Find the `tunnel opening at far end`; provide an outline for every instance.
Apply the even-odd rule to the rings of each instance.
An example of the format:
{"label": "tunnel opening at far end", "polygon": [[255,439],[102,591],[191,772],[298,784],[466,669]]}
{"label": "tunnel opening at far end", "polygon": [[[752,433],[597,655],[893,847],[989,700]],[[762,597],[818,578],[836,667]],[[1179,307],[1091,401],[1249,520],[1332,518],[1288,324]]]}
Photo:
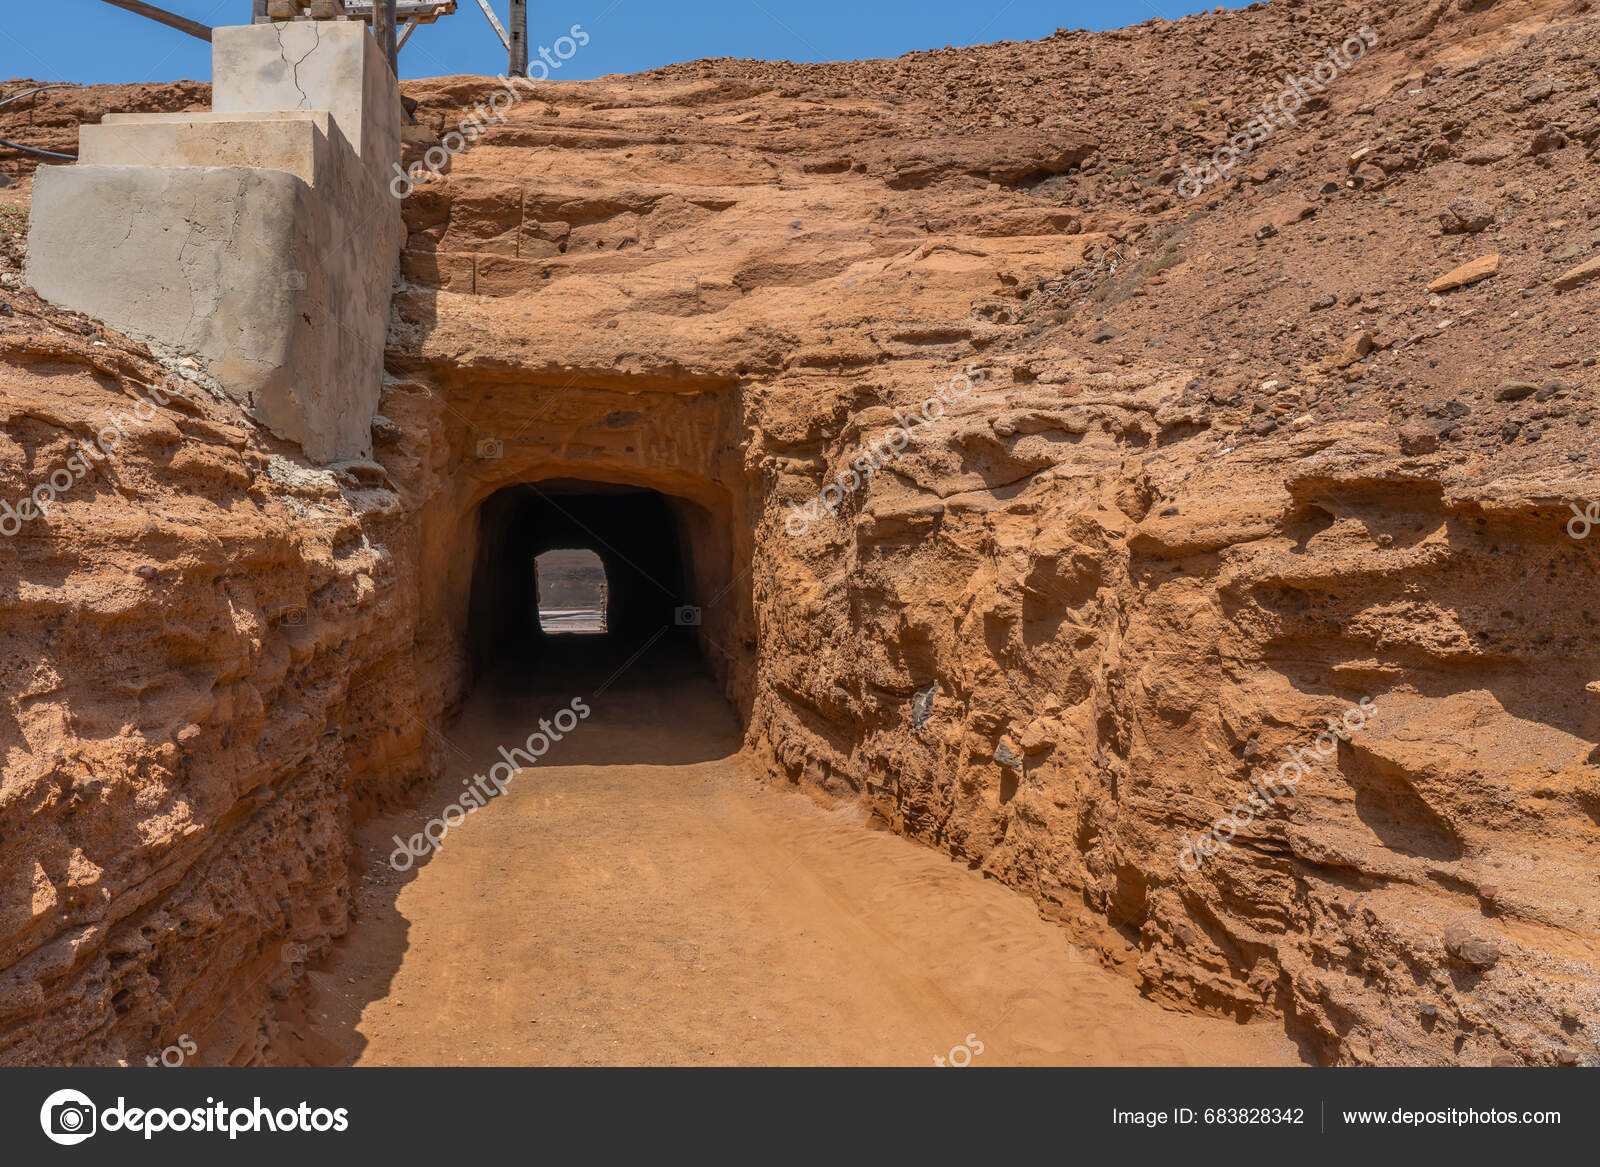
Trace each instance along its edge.
{"label": "tunnel opening at far end", "polygon": [[468,645],[473,678],[535,677],[559,668],[588,674],[670,665],[706,672],[702,607],[721,600],[729,573],[725,522],[695,502],[644,487],[574,479],[548,479],[503,487],[484,500],[479,509],[468,617]]}
{"label": "tunnel opening at far end", "polygon": [[583,549],[558,549],[543,552],[535,557],[536,601],[540,631],[552,635],[603,635],[607,630],[609,588],[603,561],[594,551]]}

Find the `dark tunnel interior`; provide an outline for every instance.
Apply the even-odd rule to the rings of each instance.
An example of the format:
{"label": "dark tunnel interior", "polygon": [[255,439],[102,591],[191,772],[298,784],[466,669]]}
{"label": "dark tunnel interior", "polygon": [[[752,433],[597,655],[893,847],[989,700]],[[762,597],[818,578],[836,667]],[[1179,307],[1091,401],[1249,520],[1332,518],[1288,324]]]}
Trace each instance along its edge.
{"label": "dark tunnel interior", "polygon": [[[578,480],[549,480],[506,487],[487,498],[480,508],[478,549],[473,571],[468,620],[468,641],[473,678],[530,676],[553,666],[572,666],[587,672],[620,665],[647,650],[652,659],[695,657],[698,614],[691,592],[693,578],[683,502],[650,489]],[[542,629],[539,613],[538,556],[557,549],[592,551],[600,560],[605,573],[606,613],[604,634],[573,636]]]}

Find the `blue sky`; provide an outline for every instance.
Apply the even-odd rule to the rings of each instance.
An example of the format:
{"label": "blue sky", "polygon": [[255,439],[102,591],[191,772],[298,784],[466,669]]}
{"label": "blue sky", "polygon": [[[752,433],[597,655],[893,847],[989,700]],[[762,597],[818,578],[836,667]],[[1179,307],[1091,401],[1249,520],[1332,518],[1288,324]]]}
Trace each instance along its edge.
{"label": "blue sky", "polygon": [[[1211,6],[1176,0],[1009,0],[704,0],[529,0],[529,37],[534,52],[580,23],[591,39],[554,77],[580,79],[705,57],[724,56],[816,61],[897,56],[910,50],[1047,36],[1058,27],[1104,29],[1139,23],[1155,15],[1170,19]],[[97,0],[0,0],[0,80],[19,76],[84,83],[210,79],[209,45]],[[507,57],[475,0],[458,0],[458,12],[416,32],[400,57],[402,78],[504,70]],[[251,0],[149,0],[163,8],[212,26],[248,22]],[[493,7],[504,22],[509,0],[492,0]]]}

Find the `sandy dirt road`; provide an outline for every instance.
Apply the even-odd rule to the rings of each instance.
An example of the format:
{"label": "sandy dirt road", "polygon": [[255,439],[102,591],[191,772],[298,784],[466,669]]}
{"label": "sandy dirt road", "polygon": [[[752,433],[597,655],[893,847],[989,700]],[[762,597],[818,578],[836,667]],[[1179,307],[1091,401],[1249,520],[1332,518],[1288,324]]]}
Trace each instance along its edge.
{"label": "sandy dirt road", "polygon": [[[337,949],[313,968],[310,998],[285,1006],[281,1061],[371,1065],[932,1065],[967,1045],[973,1065],[1297,1064],[1301,1059],[1279,1028],[1172,1012],[1140,997],[1131,981],[1097,964],[1021,896],[927,848],[870,827],[855,810],[826,811],[798,792],[758,785],[738,755],[739,731],[732,712],[707,679],[639,671],[602,693],[499,688],[476,696],[449,730],[451,760],[438,788],[422,807],[382,818],[368,827],[359,919]],[[447,835],[443,848],[400,876],[387,866],[394,835],[415,833],[473,775],[578,694],[594,712],[497,798]]]}

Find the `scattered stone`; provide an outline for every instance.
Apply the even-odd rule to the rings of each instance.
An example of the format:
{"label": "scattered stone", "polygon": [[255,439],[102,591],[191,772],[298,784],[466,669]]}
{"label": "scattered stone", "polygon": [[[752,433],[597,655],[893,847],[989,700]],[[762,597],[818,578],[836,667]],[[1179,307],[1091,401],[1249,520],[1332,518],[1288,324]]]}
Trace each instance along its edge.
{"label": "scattered stone", "polygon": [[1340,354],[1329,361],[1329,368],[1343,369],[1361,360],[1375,348],[1374,337],[1370,331],[1363,330],[1350,336]]}
{"label": "scattered stone", "polygon": [[1087,338],[1089,342],[1097,344],[1106,342],[1122,335],[1123,331],[1108,323],[1104,323],[1094,330]]}
{"label": "scattered stone", "polygon": [[1526,86],[1520,94],[1523,101],[1534,103],[1546,99],[1555,93],[1557,87],[1554,81],[1547,79],[1539,79]]}
{"label": "scattered stone", "polygon": [[1515,147],[1512,141],[1501,139],[1479,144],[1462,155],[1461,160],[1470,165],[1486,165],[1502,161],[1512,156],[1515,151]]}
{"label": "scattered stone", "polygon": [[1512,402],[1521,400],[1537,392],[1539,386],[1531,381],[1505,381],[1495,389],[1493,395],[1494,400],[1504,402]]}
{"label": "scattered stone", "polygon": [[1383,169],[1375,164],[1370,163],[1361,165],[1351,176],[1350,183],[1362,189],[1375,190],[1381,189],[1387,182],[1387,174]]}
{"label": "scattered stone", "polygon": [[1473,968],[1486,969],[1493,967],[1500,959],[1500,950],[1494,940],[1477,935],[1465,923],[1456,923],[1447,928],[1444,937],[1445,948],[1449,954],[1461,963]]}
{"label": "scattered stone", "polygon": [[1528,152],[1530,156],[1537,156],[1563,148],[1568,144],[1569,140],[1565,133],[1557,126],[1549,126],[1538,132],[1530,146]]}
{"label": "scattered stone", "polygon": [[1565,396],[1572,391],[1572,387],[1558,379],[1545,382],[1537,391],[1534,396],[1535,401],[1542,402],[1555,398]]}
{"label": "scattered stone", "polygon": [[1556,288],[1562,290],[1569,290],[1589,281],[1600,277],[1600,256],[1560,275],[1553,281]]}
{"label": "scattered stone", "polygon": [[1514,1056],[1509,1054],[1498,1054],[1491,1058],[1490,1065],[1491,1068],[1518,1068],[1522,1066],[1521,1060]]}
{"label": "scattered stone", "polygon": [[1456,398],[1452,398],[1444,406],[1444,413],[1451,418],[1458,419],[1468,416],[1471,412],[1471,408]]}
{"label": "scattered stone", "polygon": [[1440,215],[1441,226],[1445,234],[1476,234],[1495,223],[1495,213],[1492,207],[1480,200],[1463,196],[1452,200]]}
{"label": "scattered stone", "polygon": [[1428,454],[1438,449],[1439,438],[1436,432],[1427,426],[1415,425],[1403,427],[1399,432],[1399,443],[1402,452],[1409,455]]}
{"label": "scattered stone", "polygon": [[1021,760],[1003,739],[996,747],[995,758],[1001,765],[1011,769],[1021,769]]}
{"label": "scattered stone", "polygon": [[1253,235],[1256,240],[1264,240],[1278,235],[1278,229],[1271,221],[1263,223],[1254,230]]}
{"label": "scattered stone", "polygon": [[1428,284],[1428,290],[1436,294],[1473,284],[1496,275],[1500,269],[1501,257],[1499,253],[1490,253],[1470,261],[1435,279]]}
{"label": "scattered stone", "polygon": [[151,565],[141,565],[134,568],[134,574],[146,580],[153,580],[159,578],[159,569]]}
{"label": "scattered stone", "polygon": [[1332,294],[1323,294],[1316,299],[1311,305],[1311,310],[1315,311],[1330,308],[1337,304],[1337,297]]}

